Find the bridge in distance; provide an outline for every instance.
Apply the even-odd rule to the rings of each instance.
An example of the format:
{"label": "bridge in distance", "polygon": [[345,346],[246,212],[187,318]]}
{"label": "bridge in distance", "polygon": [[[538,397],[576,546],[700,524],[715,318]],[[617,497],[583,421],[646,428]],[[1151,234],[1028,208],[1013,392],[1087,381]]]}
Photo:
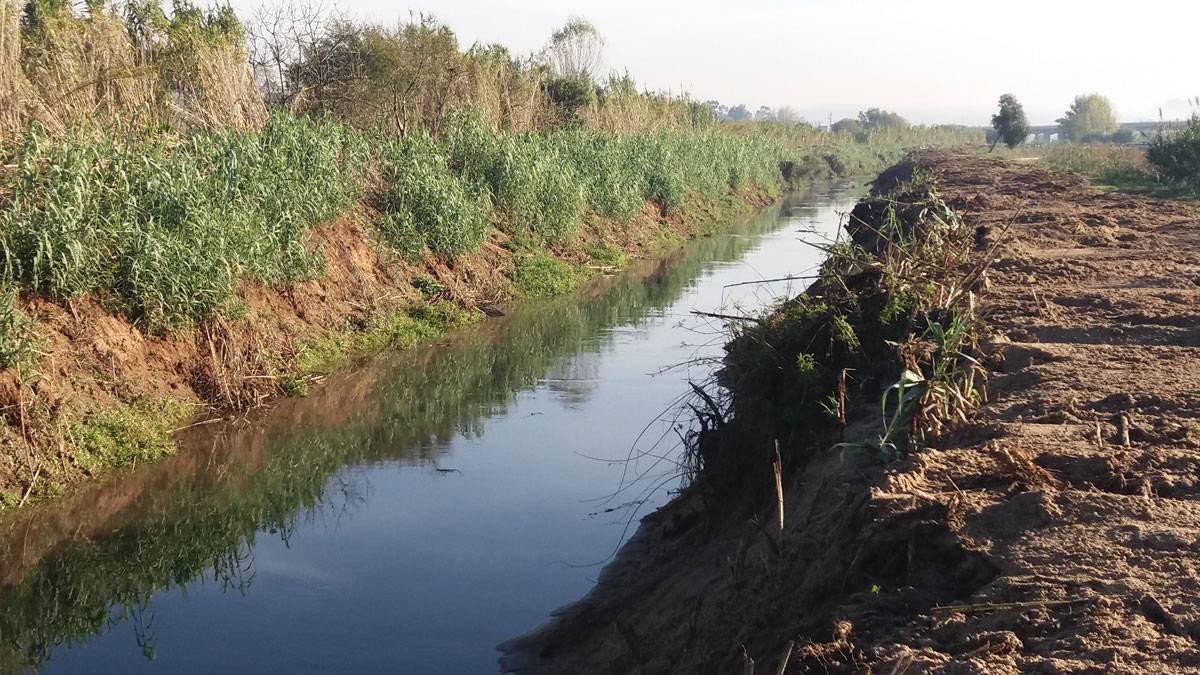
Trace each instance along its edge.
{"label": "bridge in distance", "polygon": [[[1140,122],[1130,122],[1120,123],[1120,129],[1136,132],[1146,135],[1154,135],[1161,131],[1166,131],[1181,128],[1186,125],[1186,121],[1178,120],[1168,121]],[[1030,127],[1029,132],[1035,142],[1045,142],[1055,140],[1060,131],[1059,125],[1040,125]]]}

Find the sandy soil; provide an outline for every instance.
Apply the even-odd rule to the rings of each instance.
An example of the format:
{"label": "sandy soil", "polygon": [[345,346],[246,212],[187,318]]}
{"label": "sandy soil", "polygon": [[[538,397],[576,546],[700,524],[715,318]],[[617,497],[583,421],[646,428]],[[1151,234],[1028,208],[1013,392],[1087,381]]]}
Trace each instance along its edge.
{"label": "sandy soil", "polygon": [[1096,191],[1078,177],[1056,174],[1027,163],[1001,163],[964,154],[929,153],[917,161],[941,176],[941,193],[976,228],[982,243],[1001,241],[979,307],[988,325],[985,346],[992,354],[988,404],[940,448],[923,450],[907,460],[884,466],[864,455],[830,451],[818,455],[786,488],[786,525],[781,549],[765,535],[772,513],[712,514],[696,495],[686,495],[647,519],[621,558],[606,570],[595,592],[542,629],[505,646],[508,669],[535,672],[825,672],[926,673],[1200,672],[1200,215],[1197,205]]}

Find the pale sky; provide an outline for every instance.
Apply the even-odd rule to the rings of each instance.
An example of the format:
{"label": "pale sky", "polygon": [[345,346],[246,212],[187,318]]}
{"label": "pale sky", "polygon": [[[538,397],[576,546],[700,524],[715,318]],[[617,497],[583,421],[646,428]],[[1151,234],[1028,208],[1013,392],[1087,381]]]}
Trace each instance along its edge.
{"label": "pale sky", "polygon": [[[1121,121],[1157,120],[1161,106],[1169,119],[1192,113],[1186,100],[1200,95],[1200,59],[1195,31],[1200,22],[1200,0],[990,0],[677,0],[536,1],[486,2],[475,0],[338,0],[338,6],[357,19],[390,24],[419,10],[435,15],[455,31],[464,48],[477,41],[502,43],[521,55],[540,49],[551,32],[573,14],[592,21],[606,39],[605,66],[631,72],[643,88],[689,92],[698,100],[717,99],[726,104],[790,106],[812,121],[848,116],[871,105],[894,110],[915,122],[987,125],[1001,93],[1015,93],[1033,124],[1052,124],[1078,93],[1099,92],[1111,98]],[[247,17],[257,0],[233,0],[238,12]]]}

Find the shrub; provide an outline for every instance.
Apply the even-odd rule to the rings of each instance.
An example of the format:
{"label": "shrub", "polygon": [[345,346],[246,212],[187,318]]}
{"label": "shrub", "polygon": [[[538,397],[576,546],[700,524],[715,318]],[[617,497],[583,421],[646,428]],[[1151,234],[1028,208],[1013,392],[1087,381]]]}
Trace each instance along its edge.
{"label": "shrub", "polygon": [[1152,143],[1147,152],[1148,160],[1166,180],[1176,183],[1195,186],[1200,184],[1200,116],[1193,116],[1183,130],[1172,134],[1160,134]]}
{"label": "shrub", "polygon": [[594,84],[590,81],[577,78],[554,78],[543,85],[548,98],[558,111],[564,122],[572,123],[579,122],[579,112],[594,103],[596,99],[596,89]]}

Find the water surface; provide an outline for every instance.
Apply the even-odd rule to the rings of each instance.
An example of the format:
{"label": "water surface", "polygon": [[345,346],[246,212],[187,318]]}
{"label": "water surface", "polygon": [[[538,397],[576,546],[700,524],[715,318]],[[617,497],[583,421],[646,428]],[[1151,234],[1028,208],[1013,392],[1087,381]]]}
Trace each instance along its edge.
{"label": "water surface", "polygon": [[661,505],[679,485],[677,409],[689,381],[707,380],[724,341],[720,322],[692,315],[692,310],[735,314],[754,310],[804,286],[804,280],[748,284],[744,282],[810,273],[820,263],[817,250],[800,240],[832,235],[860,192],[855,187],[835,186],[796,196],[721,235],[693,242],[667,260],[637,263],[628,273],[600,280],[572,297],[522,305],[505,317],[453,335],[435,347],[379,357],[314,389],[308,398],[284,402],[241,423],[197,427],[178,456],[87,489],[70,499],[21,512],[0,526],[0,668],[57,673],[218,672],[496,672],[495,645],[537,625],[555,608],[584,595],[635,519]]}

